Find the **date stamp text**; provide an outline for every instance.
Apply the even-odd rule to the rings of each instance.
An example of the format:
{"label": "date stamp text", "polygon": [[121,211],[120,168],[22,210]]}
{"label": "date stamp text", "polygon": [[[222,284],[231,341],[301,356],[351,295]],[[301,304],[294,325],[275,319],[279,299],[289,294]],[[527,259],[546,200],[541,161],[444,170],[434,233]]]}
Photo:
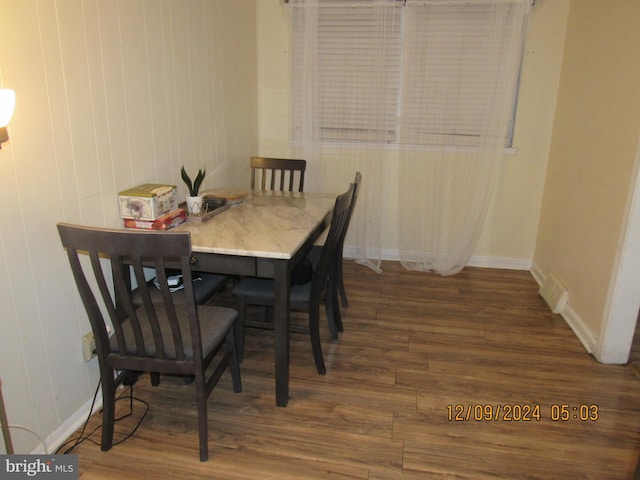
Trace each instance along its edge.
{"label": "date stamp text", "polygon": [[535,422],[547,418],[553,421],[560,422],[576,421],[581,422],[592,422],[598,420],[600,414],[598,404],[552,404],[543,408],[540,404],[512,404],[508,403],[502,404],[470,404],[450,404],[446,405],[447,420],[451,422],[468,422],[472,421],[497,422]]}

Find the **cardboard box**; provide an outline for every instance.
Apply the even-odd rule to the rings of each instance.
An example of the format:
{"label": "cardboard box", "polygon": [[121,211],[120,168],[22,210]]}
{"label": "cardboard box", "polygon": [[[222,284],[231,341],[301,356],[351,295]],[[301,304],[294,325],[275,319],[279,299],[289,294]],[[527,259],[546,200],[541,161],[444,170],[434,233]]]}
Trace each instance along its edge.
{"label": "cardboard box", "polygon": [[119,206],[121,215],[124,219],[147,220],[154,220],[178,208],[177,189],[175,185],[153,184],[143,184],[119,193]]}
{"label": "cardboard box", "polygon": [[126,228],[130,228],[152,230],[168,230],[185,222],[187,218],[187,212],[183,209],[177,209],[154,220],[146,220],[124,219],[124,225]]}

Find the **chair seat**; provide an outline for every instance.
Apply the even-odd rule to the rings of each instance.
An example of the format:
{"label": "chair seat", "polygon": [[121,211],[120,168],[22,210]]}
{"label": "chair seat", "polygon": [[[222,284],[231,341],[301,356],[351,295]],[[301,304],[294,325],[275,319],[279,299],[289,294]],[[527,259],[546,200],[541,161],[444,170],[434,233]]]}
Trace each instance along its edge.
{"label": "chair seat", "polygon": [[[222,341],[237,317],[237,311],[231,308],[207,305],[198,307],[203,353],[204,357],[215,349]],[[141,325],[142,335],[146,339],[144,356],[155,357],[156,353],[151,329],[143,308],[139,308],[137,312]],[[189,331],[188,316],[181,311],[177,311],[179,325],[182,332],[184,332],[183,341],[185,360],[190,361],[194,359],[191,337],[188,333]],[[137,352],[130,321],[126,320],[121,324],[126,336],[126,348],[129,355],[136,356]],[[163,338],[170,339],[171,335],[170,331],[171,327],[165,310],[157,310],[158,320]],[[175,346],[168,342],[165,346],[165,354],[168,359],[176,359]],[[112,353],[118,353],[116,335],[110,337],[111,349]]]}
{"label": "chair seat", "polygon": [[[193,281],[196,304],[201,305],[205,304],[216,294],[225,288],[228,280],[228,276],[209,273],[193,272]],[[160,292],[157,288],[151,288],[150,291],[152,301],[161,303],[162,299]],[[184,303],[184,289],[180,289],[172,293],[175,302]]]}
{"label": "chair seat", "polygon": [[[247,298],[251,298],[253,302],[256,302],[262,305],[272,305],[274,297],[274,282],[270,279],[251,277],[244,277],[234,287],[232,291],[233,295]],[[309,301],[311,292],[311,281],[303,284],[291,286],[290,297],[292,304],[301,304]]]}

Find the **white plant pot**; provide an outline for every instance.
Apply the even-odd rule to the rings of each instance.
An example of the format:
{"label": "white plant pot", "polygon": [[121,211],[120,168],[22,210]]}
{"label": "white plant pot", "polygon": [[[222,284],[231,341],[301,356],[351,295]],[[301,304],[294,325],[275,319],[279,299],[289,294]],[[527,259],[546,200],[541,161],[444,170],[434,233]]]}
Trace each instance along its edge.
{"label": "white plant pot", "polygon": [[189,215],[200,215],[202,211],[203,200],[203,196],[187,196],[186,198],[187,210]]}

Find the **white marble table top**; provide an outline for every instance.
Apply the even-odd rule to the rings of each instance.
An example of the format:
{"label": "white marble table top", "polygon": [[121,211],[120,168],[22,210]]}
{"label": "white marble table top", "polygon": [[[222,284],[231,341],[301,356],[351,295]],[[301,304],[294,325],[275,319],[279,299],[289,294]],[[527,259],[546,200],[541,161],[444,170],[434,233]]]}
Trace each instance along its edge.
{"label": "white marble table top", "polygon": [[251,191],[240,205],[235,205],[206,221],[201,223],[187,222],[173,229],[173,231],[189,231],[191,235],[192,248],[195,252],[283,259],[289,259],[296,253],[312,232],[332,209],[336,198],[336,194],[301,193],[293,192]]}

